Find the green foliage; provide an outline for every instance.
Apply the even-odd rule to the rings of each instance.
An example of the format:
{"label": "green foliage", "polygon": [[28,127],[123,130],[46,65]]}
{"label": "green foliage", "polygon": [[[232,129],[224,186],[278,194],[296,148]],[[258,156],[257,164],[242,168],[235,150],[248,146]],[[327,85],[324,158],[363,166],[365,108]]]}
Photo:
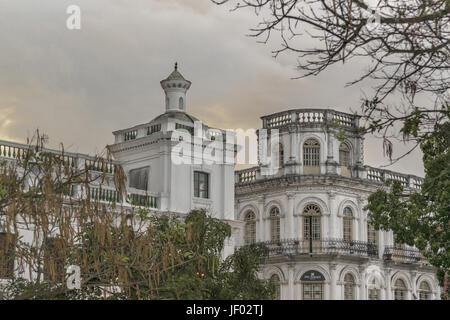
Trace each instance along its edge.
{"label": "green foliage", "polygon": [[[370,211],[370,216],[375,228],[386,230],[390,229],[395,233],[398,242],[416,246],[422,252],[432,265],[436,267],[441,278],[450,269],[450,235],[449,231],[450,221],[450,154],[449,150],[450,142],[450,121],[435,126],[435,130],[423,136],[420,145],[424,155],[423,157],[425,172],[425,178],[420,191],[409,195],[404,194],[402,185],[397,181],[388,181],[389,191],[379,190],[371,195],[368,200],[368,204],[364,209]],[[417,127],[421,117],[418,113],[417,117],[405,123],[404,133],[417,135]]]}
{"label": "green foliage", "polygon": [[[269,281],[258,279],[257,273],[260,264],[269,251],[263,244],[243,247],[224,260],[222,254],[226,239],[231,236],[231,228],[227,223],[211,217],[203,210],[193,210],[184,219],[164,215],[158,216],[146,216],[139,210],[135,213],[147,223],[147,227],[142,231],[134,231],[126,224],[106,226],[95,223],[86,223],[79,244],[72,248],[64,257],[64,265],[80,265],[80,258],[85,260],[81,265],[82,281],[81,290],[68,290],[63,282],[36,282],[23,279],[14,279],[0,290],[1,298],[6,299],[18,298],[23,299],[167,299],[199,300],[222,299],[268,299],[274,295],[273,285]],[[112,246],[108,239],[107,233],[114,241]],[[150,247],[150,252],[142,246]],[[118,275],[117,281],[111,280]]]}
{"label": "green foliage", "polygon": [[224,242],[231,234],[231,229],[229,225],[219,220],[209,217],[204,210],[195,210],[190,213],[182,225],[187,238],[180,238],[182,242],[177,245],[183,251],[184,262],[164,277],[159,287],[159,299],[182,299],[187,300],[198,299],[205,300],[228,299],[269,299],[273,294],[273,289],[270,283],[257,277],[257,271],[262,258],[267,254],[267,248],[262,245],[242,248],[224,260],[221,259],[221,253],[224,247]]}

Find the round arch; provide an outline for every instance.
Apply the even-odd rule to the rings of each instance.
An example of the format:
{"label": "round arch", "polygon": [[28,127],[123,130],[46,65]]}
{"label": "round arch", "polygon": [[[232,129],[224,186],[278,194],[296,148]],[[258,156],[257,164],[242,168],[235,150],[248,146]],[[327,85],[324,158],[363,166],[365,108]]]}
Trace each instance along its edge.
{"label": "round arch", "polygon": [[245,215],[247,212],[248,211],[253,211],[253,212],[255,215],[257,221],[259,218],[259,211],[255,205],[251,204],[247,204],[241,209],[238,215],[238,219],[242,221],[246,220],[245,219]]}
{"label": "round arch", "polygon": [[287,280],[284,273],[281,268],[280,268],[277,266],[271,266],[264,270],[264,279],[269,279],[274,275],[278,275],[281,283],[286,283]]}
{"label": "round arch", "polygon": [[357,205],[353,200],[347,199],[342,201],[341,201],[338,207],[338,217],[343,217],[343,214],[344,208],[348,207],[352,210],[353,216],[355,219],[359,219],[360,217],[360,213]]}
{"label": "round arch", "polygon": [[326,204],[323,200],[317,197],[308,197],[299,201],[299,203],[295,206],[296,210],[295,208],[296,215],[301,216],[303,215],[303,208],[310,204],[314,204],[318,206],[320,208],[322,216],[323,215],[329,215],[330,213]]}
{"label": "round arch", "polygon": [[411,291],[412,289],[411,281],[406,273],[402,271],[396,271],[392,276],[390,282],[391,280],[391,286],[392,290],[393,290],[396,281],[400,279],[401,280],[403,280],[406,286],[408,291]]}
{"label": "round arch", "polygon": [[301,282],[301,278],[306,272],[311,271],[316,271],[320,273],[324,276],[325,280],[324,282],[325,284],[330,283],[330,276],[328,271],[324,266],[318,265],[305,265],[307,266],[302,266],[296,273],[294,278],[296,282]]}
{"label": "round arch", "polygon": [[428,274],[423,274],[418,277],[417,276],[416,284],[416,288],[419,288],[421,282],[422,283],[423,281],[427,282],[433,293],[437,293],[437,289],[438,285],[437,285],[435,280]]}
{"label": "round arch", "polygon": [[360,274],[356,268],[352,266],[344,266],[340,271],[338,278],[338,284],[342,284],[344,283],[344,279],[346,274],[350,274],[354,277],[356,286],[357,285],[360,285],[361,281],[360,283],[361,277],[360,279]]}
{"label": "round arch", "polygon": [[271,201],[267,203],[264,207],[264,213],[263,217],[266,218],[270,218],[270,213],[273,208],[276,207],[278,208],[280,213],[280,217],[284,217],[285,213],[284,208],[280,200],[271,200]]}

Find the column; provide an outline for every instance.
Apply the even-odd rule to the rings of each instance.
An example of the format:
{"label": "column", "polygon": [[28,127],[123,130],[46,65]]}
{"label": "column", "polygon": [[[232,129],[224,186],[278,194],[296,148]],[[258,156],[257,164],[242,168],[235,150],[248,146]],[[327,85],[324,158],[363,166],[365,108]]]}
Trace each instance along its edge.
{"label": "column", "polygon": [[285,220],[285,227],[286,225],[285,232],[285,237],[290,239],[294,238],[298,238],[295,236],[294,225],[294,199],[295,195],[292,193],[288,193],[286,194],[287,198],[287,211],[285,215],[286,219]]}
{"label": "column", "polygon": [[330,268],[329,266],[330,272],[330,300],[336,300],[336,264],[330,264]]}
{"label": "column", "polygon": [[337,238],[337,232],[336,228],[338,228],[337,221],[337,213],[334,207],[335,199],[335,193],[333,192],[328,192],[328,196],[329,202],[328,200],[329,212],[329,216],[328,237],[331,238]]}
{"label": "column", "polygon": [[364,222],[363,218],[364,214],[363,207],[363,200],[361,196],[358,196],[357,198],[358,212],[358,217],[359,218],[355,219],[355,230],[357,234],[354,236],[356,236],[356,240],[363,241],[364,241],[365,238],[364,237],[363,226]]}
{"label": "column", "polygon": [[264,210],[265,198],[264,196],[260,196],[259,198],[258,196],[258,209],[259,213],[258,218],[258,228],[257,241],[265,241],[266,238],[265,229]]}
{"label": "column", "polygon": [[379,244],[378,243],[379,249],[379,255],[378,255],[380,259],[384,259],[383,258],[385,243],[385,233],[387,233],[381,230],[377,230],[378,234]]}
{"label": "column", "polygon": [[286,298],[289,300],[294,300],[295,298],[294,294],[295,280],[295,264],[289,264],[288,267],[288,293]]}
{"label": "column", "polygon": [[366,283],[366,275],[365,266],[359,266],[360,279],[359,290],[359,300],[365,300],[369,299],[366,297],[367,290]]}
{"label": "column", "polygon": [[386,292],[386,300],[390,300],[394,299],[392,297],[391,278],[391,273],[392,269],[390,268],[386,268],[385,270],[385,274]]}
{"label": "column", "polygon": [[417,286],[416,288],[417,276],[417,272],[415,271],[411,271],[411,288],[410,299],[413,300],[418,299]]}

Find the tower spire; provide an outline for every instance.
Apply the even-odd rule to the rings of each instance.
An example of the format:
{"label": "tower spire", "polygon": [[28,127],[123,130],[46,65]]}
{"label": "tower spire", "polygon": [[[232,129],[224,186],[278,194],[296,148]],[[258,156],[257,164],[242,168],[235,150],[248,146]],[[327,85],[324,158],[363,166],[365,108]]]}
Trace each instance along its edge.
{"label": "tower spire", "polygon": [[185,79],[178,70],[178,62],[175,62],[175,68],[173,72],[166,79],[161,81],[161,85],[165,92],[166,96],[166,111],[177,111],[186,112],[186,94],[189,89],[191,85],[190,81]]}

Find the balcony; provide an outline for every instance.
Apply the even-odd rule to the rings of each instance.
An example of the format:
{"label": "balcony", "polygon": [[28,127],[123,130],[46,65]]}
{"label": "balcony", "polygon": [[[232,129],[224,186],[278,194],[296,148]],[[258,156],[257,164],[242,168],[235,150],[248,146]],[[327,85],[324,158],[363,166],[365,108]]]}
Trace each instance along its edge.
{"label": "balcony", "polygon": [[287,125],[296,124],[305,127],[323,126],[325,123],[332,124],[337,126],[356,130],[359,126],[359,120],[360,116],[341,112],[329,109],[294,109],[273,114],[262,117],[263,123],[263,128],[268,129],[279,128]]}
{"label": "balcony", "polygon": [[425,265],[429,265],[428,261],[418,249],[414,248],[409,248],[402,246],[386,246],[384,251],[383,258],[386,261],[397,263],[404,263],[411,264],[413,263]]}
{"label": "balcony", "polygon": [[329,239],[313,240],[287,239],[283,239],[279,241],[275,241],[259,242],[268,246],[269,252],[269,257],[289,256],[316,255],[338,255],[360,257],[367,257],[378,258],[378,248],[373,244],[362,241],[350,241],[342,239],[327,238]]}
{"label": "balcony", "polygon": [[[48,161],[50,155],[52,155],[58,159],[63,166],[69,167],[78,170],[82,170],[84,169],[101,173],[112,174],[115,172],[116,167],[121,162],[100,157],[95,157],[83,154],[68,152],[63,152],[60,150],[56,150],[45,148],[40,149],[42,161]],[[27,153],[31,151],[35,152],[34,146],[12,142],[0,140],[0,160],[16,161],[25,159]]]}
{"label": "balcony", "polygon": [[[423,178],[412,175],[398,173],[388,170],[380,169],[368,166],[363,166],[359,179],[367,181],[374,184],[381,185],[390,180],[399,181],[403,187],[412,191],[419,191],[423,182]],[[236,186],[240,186],[258,182],[275,178],[279,178],[279,176],[273,175],[262,175],[260,167],[253,167],[247,169],[235,171],[235,182]],[[341,175],[349,179],[351,172]],[[289,175],[291,176],[301,176],[302,174]],[[310,173],[304,173],[303,175],[307,175]],[[316,175],[320,175],[318,172]],[[327,174],[323,174],[324,177]]]}

